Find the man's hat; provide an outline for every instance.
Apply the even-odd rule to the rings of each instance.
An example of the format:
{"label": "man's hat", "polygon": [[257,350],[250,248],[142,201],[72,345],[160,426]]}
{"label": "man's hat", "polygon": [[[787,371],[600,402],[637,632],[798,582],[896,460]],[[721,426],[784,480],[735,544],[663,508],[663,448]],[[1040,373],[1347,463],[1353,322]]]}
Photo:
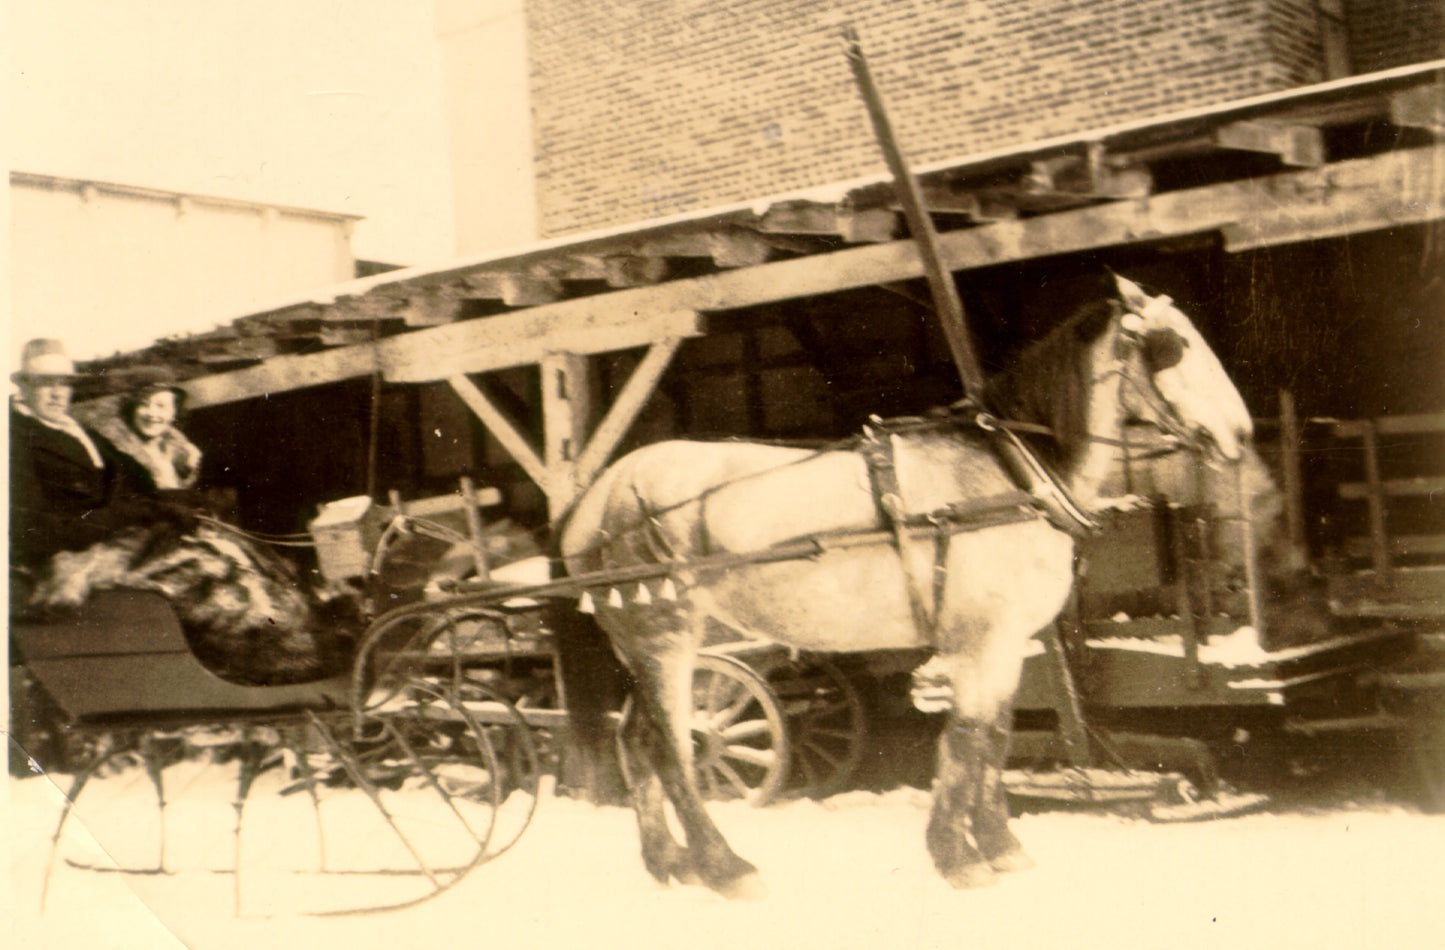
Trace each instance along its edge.
{"label": "man's hat", "polygon": [[20,370],[10,376],[13,382],[36,382],[42,380],[70,383],[82,378],[76,373],[74,364],[60,340],[40,338],[31,340],[25,344],[21,354]]}

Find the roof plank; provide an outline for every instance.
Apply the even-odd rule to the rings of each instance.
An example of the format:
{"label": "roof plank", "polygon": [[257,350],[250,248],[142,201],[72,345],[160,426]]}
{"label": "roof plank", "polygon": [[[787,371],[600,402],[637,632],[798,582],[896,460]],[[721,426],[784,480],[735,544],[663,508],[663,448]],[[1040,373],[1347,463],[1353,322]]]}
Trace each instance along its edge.
{"label": "roof plank", "polygon": [[[581,298],[566,299],[516,312],[400,334],[370,345],[301,356],[280,356],[260,366],[188,382],[194,405],[206,405],[363,375],[379,367],[393,381],[423,381],[538,362],[547,352],[591,353],[646,345],[671,336],[694,336],[704,331],[697,313],[751,306],[921,277],[923,269],[912,241],[868,245]],[[944,264],[954,272],[1005,262],[1214,231],[1224,231],[1232,249],[1305,239],[1324,230],[1344,234],[1445,218],[1445,198],[1440,194],[1435,169],[1445,156],[1443,143],[1264,177],[1158,194],[948,232],[939,237]]]}

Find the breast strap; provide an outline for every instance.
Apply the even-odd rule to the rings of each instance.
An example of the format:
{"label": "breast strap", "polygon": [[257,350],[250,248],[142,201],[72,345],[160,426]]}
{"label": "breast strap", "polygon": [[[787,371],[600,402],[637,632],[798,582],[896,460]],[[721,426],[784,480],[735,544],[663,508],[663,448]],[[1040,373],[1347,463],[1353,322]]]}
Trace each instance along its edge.
{"label": "breast strap", "polygon": [[[1022,490],[958,501],[935,511],[910,515],[904,502],[894,459],[893,434],[885,428],[865,426],[858,446],[866,464],[872,495],[883,522],[890,532],[904,573],[910,608],[916,629],[927,643],[935,643],[946,588],[949,545],[952,535],[995,526],[1031,520],[1043,516],[1036,496]],[[921,527],[930,527],[934,549],[931,579],[920,576],[905,555],[905,542],[909,533]]]}

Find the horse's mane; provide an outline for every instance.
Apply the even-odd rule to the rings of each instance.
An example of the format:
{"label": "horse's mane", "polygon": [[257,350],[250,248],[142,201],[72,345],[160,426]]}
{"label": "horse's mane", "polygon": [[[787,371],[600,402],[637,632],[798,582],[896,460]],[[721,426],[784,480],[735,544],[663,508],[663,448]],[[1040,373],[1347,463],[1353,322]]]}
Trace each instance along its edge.
{"label": "horse's mane", "polygon": [[1120,308],[1118,301],[1111,297],[1087,303],[1042,338],[1023,349],[1008,368],[989,379],[986,389],[986,400],[991,409],[1007,419],[1047,426],[1053,432],[1053,439],[1034,440],[1046,461],[1057,466],[1074,457],[1088,439],[1087,419],[1088,393],[1092,382],[1085,358],[1086,351],[1101,335]]}

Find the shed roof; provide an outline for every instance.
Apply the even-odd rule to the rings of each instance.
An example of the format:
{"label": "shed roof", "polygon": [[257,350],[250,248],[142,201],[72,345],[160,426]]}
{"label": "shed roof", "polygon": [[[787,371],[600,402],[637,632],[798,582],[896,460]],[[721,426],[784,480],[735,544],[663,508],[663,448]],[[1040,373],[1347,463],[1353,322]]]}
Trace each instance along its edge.
{"label": "shed roof", "polygon": [[[106,373],[159,362],[178,370],[198,407],[381,372],[392,381],[427,381],[536,362],[545,352],[601,352],[705,332],[706,313],[915,278],[923,272],[885,173],[730,206],[351,280],[235,318],[214,331],[173,339],[87,364]],[[1445,59],[1437,61],[959,158],[913,169],[938,229],[945,263],[953,272],[1047,255],[1218,231],[1230,250],[1328,237],[1445,218]]]}

